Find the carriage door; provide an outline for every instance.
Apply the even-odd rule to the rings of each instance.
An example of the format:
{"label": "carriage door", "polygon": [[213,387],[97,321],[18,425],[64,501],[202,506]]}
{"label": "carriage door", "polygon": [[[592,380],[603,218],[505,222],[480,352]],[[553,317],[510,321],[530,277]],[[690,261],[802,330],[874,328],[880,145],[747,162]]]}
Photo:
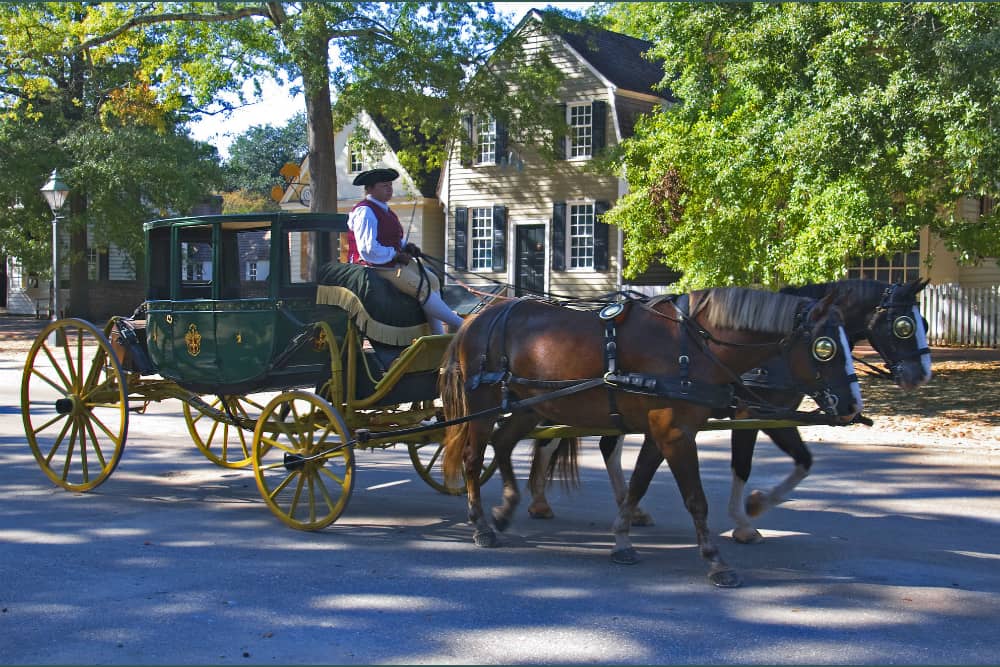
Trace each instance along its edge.
{"label": "carriage door", "polygon": [[534,295],[544,294],[545,288],[545,224],[540,224],[516,225],[515,292],[515,296]]}

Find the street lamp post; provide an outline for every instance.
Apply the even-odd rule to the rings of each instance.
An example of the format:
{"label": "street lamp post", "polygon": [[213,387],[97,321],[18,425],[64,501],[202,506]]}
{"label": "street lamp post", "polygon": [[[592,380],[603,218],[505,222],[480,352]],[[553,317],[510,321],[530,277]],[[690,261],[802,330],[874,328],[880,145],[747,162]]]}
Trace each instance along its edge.
{"label": "street lamp post", "polygon": [[52,263],[53,273],[51,285],[51,296],[50,300],[51,314],[51,319],[54,323],[59,318],[59,236],[58,231],[60,215],[70,190],[66,184],[59,175],[58,171],[54,169],[47,183],[42,187],[41,191],[53,213],[52,230]]}

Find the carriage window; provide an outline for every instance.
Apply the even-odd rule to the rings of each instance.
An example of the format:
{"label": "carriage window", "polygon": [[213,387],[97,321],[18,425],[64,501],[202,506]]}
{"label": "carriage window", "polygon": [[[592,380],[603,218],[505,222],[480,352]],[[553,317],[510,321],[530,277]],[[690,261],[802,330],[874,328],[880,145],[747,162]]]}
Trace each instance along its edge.
{"label": "carriage window", "polygon": [[292,284],[315,283],[317,278],[317,274],[319,243],[319,232],[313,231],[292,231],[287,234],[288,282]]}
{"label": "carriage window", "polygon": [[586,204],[574,204],[569,206],[569,225],[567,237],[569,264],[569,269],[593,269],[595,256],[594,234],[595,230],[595,217],[594,206],[591,202]]}
{"label": "carriage window", "polygon": [[896,253],[891,256],[859,258],[852,258],[848,264],[847,278],[852,279],[872,279],[890,283],[909,282],[919,278],[920,272],[919,242],[914,249],[905,253]]}
{"label": "carriage window", "polygon": [[493,262],[493,207],[470,208],[471,216],[471,244],[471,255],[470,270],[492,270]]}
{"label": "carriage window", "polygon": [[239,298],[264,298],[268,296],[268,279],[270,271],[270,245],[271,234],[269,229],[247,229],[238,231],[237,237],[238,257],[237,271],[239,276]]}
{"label": "carriage window", "polygon": [[212,229],[208,227],[189,227],[179,230],[178,234],[180,253],[180,276],[181,298],[212,298],[211,287],[214,275],[214,250],[212,242]]}

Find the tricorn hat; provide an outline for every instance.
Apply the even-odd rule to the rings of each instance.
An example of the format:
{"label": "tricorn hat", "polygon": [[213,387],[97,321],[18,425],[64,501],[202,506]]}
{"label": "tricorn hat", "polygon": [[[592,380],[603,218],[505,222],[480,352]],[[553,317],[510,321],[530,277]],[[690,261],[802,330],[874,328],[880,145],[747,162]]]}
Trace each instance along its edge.
{"label": "tricorn hat", "polygon": [[377,168],[360,173],[353,181],[353,185],[358,186],[370,186],[382,182],[391,182],[399,177],[399,172],[391,168]]}

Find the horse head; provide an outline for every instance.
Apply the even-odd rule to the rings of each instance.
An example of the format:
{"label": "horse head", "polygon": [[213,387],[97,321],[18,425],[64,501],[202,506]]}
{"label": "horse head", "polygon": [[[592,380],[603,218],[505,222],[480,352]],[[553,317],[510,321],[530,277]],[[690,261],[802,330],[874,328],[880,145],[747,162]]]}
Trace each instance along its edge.
{"label": "horse head", "polygon": [[839,308],[843,295],[837,290],[833,290],[820,300],[807,300],[800,311],[795,329],[786,353],[786,357],[793,376],[806,393],[810,395],[824,412],[844,423],[850,422],[863,408],[858,379],[854,371],[850,348],[843,324],[843,318]]}
{"label": "horse head", "polygon": [[927,280],[918,279],[908,283],[893,284],[886,288],[879,304],[867,324],[867,336],[871,345],[882,357],[895,382],[906,391],[927,383],[931,377],[930,353],[927,336],[927,323],[920,313],[916,296],[927,284]]}

